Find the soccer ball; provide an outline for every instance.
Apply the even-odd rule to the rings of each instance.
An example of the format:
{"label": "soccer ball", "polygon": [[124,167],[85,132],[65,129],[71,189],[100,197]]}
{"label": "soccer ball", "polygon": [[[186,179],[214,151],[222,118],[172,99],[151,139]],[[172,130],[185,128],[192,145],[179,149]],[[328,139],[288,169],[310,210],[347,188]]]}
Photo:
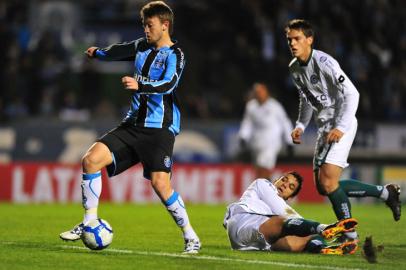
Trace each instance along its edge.
{"label": "soccer ball", "polygon": [[99,219],[92,220],[84,225],[83,230],[81,237],[82,241],[87,248],[94,250],[100,250],[105,248],[109,246],[113,239],[113,231],[111,226],[108,222],[104,220],[99,218]]}

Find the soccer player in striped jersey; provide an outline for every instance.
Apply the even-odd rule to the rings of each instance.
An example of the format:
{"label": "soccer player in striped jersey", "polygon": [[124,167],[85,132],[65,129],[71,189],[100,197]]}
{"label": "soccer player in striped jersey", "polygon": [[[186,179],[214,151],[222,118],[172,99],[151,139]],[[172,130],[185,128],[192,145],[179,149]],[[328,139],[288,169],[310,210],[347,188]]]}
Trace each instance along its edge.
{"label": "soccer player in striped jersey", "polygon": [[145,37],[129,42],[114,44],[106,48],[91,47],[85,52],[89,58],[110,61],[133,60],[135,69],[134,76],[126,76],[122,78],[123,87],[132,92],[130,108],[122,123],[117,127],[104,135],[94,144],[89,148],[82,161],[83,175],[82,184],[83,206],[85,210],[83,221],[71,230],[61,233],[60,237],[64,240],[76,241],[80,238],[83,224],[98,217],[97,210],[101,189],[101,169],[105,166],[110,177],[116,175],[141,161],[144,168],[144,177],[150,180],[153,188],[176,223],[182,230],[185,244],[184,253],[198,253],[201,246],[199,239],[189,221],[184,202],[179,194],[173,190],[170,181],[170,176],[172,165],[172,155],[175,137],[180,132],[180,114],[176,92],[185,64],[185,57],[177,42],[171,39],[174,15],[170,7],[162,1],[154,1],[147,4],[142,8],[140,13],[144,27]]}
{"label": "soccer player in striped jersey", "polygon": [[[395,220],[399,220],[401,213],[401,205],[399,199],[400,189],[398,185],[390,184],[384,187],[364,184],[359,181],[347,180],[339,181],[343,169],[348,166],[347,160],[357,129],[356,111],[358,106],[359,94],[356,88],[340,67],[337,61],[329,55],[321,51],[312,48],[314,36],[313,29],[309,22],[299,19],[288,21],[286,29],[286,36],[290,50],[294,58],[288,66],[295,85],[298,89],[300,98],[298,118],[294,129],[291,134],[292,139],[295,144],[301,144],[301,137],[313,114],[318,128],[318,134],[313,161],[314,171],[314,178],[319,194],[329,197],[338,220],[351,218],[351,206],[347,194],[360,197],[369,196],[381,197],[391,209]],[[350,238],[357,238],[356,232],[346,235]]]}

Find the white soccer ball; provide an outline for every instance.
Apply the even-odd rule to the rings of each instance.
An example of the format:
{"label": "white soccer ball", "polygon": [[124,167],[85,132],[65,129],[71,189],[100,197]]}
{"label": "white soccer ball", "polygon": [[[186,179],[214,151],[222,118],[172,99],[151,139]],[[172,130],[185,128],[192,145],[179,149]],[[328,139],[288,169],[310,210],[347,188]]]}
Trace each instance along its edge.
{"label": "white soccer ball", "polygon": [[87,248],[94,250],[100,250],[105,248],[109,246],[113,239],[113,231],[111,225],[105,220],[99,218],[91,221],[84,225],[83,231],[81,237],[82,241]]}

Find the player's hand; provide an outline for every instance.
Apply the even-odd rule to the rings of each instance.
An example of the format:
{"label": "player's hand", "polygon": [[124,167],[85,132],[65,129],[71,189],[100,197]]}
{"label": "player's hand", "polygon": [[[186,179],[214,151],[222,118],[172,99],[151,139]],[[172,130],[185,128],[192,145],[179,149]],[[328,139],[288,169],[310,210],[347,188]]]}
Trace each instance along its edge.
{"label": "player's hand", "polygon": [[85,52],[85,54],[86,54],[88,58],[93,58],[96,56],[94,55],[95,51],[99,48],[97,47],[92,47],[88,48]]}
{"label": "player's hand", "polygon": [[344,134],[344,133],[339,130],[336,128],[334,128],[328,133],[326,139],[327,143],[338,143]]}
{"label": "player's hand", "polygon": [[138,82],[132,77],[128,76],[124,76],[122,79],[122,82],[125,89],[133,90],[134,91],[138,90]]}
{"label": "player's hand", "polygon": [[291,135],[293,144],[294,143],[295,144],[300,144],[301,142],[301,135],[303,134],[303,130],[300,128],[296,128],[292,131]]}

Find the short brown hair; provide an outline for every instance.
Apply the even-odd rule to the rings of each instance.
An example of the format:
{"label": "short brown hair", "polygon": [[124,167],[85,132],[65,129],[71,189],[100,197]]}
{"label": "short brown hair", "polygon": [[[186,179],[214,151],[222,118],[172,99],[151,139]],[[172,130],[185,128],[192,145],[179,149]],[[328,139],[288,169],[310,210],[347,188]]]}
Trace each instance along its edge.
{"label": "short brown hair", "polygon": [[299,30],[301,30],[307,38],[308,37],[314,37],[314,31],[312,25],[307,21],[303,19],[293,19],[288,22],[285,28],[286,33],[287,32],[292,29]]}
{"label": "short brown hair", "polygon": [[169,34],[172,34],[173,30],[174,15],[172,10],[165,2],[161,1],[153,1],[143,6],[143,7],[140,12],[140,16],[143,22],[146,18],[150,18],[156,16],[160,19],[161,23],[165,21],[169,21]]}
{"label": "short brown hair", "polygon": [[296,179],[298,183],[297,189],[293,192],[289,198],[292,198],[296,196],[300,191],[302,187],[303,182],[303,178],[298,172],[294,171],[290,171],[286,173],[286,175],[289,174],[293,175]]}

